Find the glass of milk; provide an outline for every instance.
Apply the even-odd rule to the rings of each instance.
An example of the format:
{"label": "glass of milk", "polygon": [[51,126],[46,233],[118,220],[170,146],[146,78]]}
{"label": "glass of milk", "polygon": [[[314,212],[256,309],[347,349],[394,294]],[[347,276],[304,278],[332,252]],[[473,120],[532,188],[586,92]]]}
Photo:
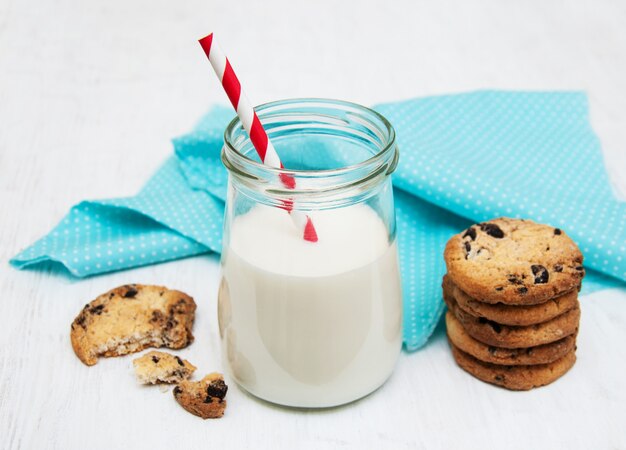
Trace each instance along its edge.
{"label": "glass of milk", "polygon": [[[229,184],[225,215],[221,281],[218,299],[219,328],[226,367],[237,383],[255,396],[277,404],[298,407],[329,407],[354,401],[376,390],[391,375],[402,345],[402,296],[397,254],[395,217],[391,174],[397,165],[398,155],[394,130],[387,120],[375,111],[353,103],[322,99],[294,99],[264,104],[256,110],[286,169],[271,168],[261,163],[239,119],[234,119],[226,129],[222,160],[229,172]],[[284,206],[286,201],[312,218],[319,240],[314,243],[305,241]],[[281,173],[295,178],[296,188],[288,190],[280,180]]]}

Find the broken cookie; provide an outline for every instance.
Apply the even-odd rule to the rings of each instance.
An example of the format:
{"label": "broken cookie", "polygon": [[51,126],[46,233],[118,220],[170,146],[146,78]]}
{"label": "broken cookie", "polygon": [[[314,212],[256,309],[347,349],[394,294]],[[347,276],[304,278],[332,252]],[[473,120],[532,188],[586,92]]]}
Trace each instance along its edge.
{"label": "broken cookie", "polygon": [[134,360],[133,363],[136,377],[140,383],[145,384],[172,383],[178,383],[191,377],[196,367],[188,361],[184,360],[179,357],[165,352],[157,351],[151,351]]}
{"label": "broken cookie", "polygon": [[73,349],[80,360],[88,366],[96,364],[99,356],[117,356],[137,352],[149,347],[166,347],[179,350],[193,342],[192,327],[194,321],[196,305],[193,298],[182,292],[159,286],[132,284],[116,288],[100,296],[85,306],[75,319],[71,326],[71,341]]}
{"label": "broken cookie", "polygon": [[185,380],[173,389],[173,393],[176,400],[184,409],[193,414],[204,419],[211,418],[219,418],[223,416],[226,406],[226,402],[225,398],[228,388],[224,381],[223,376],[218,373],[211,373],[198,382]]}

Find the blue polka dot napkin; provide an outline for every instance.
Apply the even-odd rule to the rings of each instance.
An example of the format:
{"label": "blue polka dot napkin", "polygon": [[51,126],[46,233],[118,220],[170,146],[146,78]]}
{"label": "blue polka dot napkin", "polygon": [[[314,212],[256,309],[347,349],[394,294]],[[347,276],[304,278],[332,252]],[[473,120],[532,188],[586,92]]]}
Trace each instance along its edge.
{"label": "blue polka dot napkin", "polygon": [[[585,256],[585,265],[591,269],[583,287],[587,291],[621,284],[626,278],[626,204],[615,199],[607,177],[598,140],[589,125],[587,100],[583,93],[481,91],[472,93],[432,97],[379,105],[376,109],[388,118],[396,129],[401,153],[400,163],[394,176],[400,256],[404,291],[404,341],[407,349],[414,350],[425,344],[443,312],[440,283],[445,270],[442,254],[447,239],[472,223],[499,216],[525,217],[563,228],[579,243]],[[17,268],[53,263],[65,267],[73,276],[82,277],[185,257],[221,249],[221,228],[227,176],[220,160],[223,130],[233,114],[228,108],[213,108],[192,132],[174,140],[175,155],[168,160],[135,197],[83,202],[75,206],[50,233],[14,257],[10,262]]]}

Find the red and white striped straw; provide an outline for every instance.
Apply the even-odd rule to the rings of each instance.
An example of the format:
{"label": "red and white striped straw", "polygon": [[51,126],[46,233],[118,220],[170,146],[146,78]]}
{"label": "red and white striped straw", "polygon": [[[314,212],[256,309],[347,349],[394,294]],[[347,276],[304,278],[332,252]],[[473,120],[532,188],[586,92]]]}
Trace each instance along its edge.
{"label": "red and white striped straw", "polygon": [[[207,36],[198,40],[211,64],[245,129],[249,135],[253,145],[262,162],[267,165],[277,168],[283,168],[282,163],[274,147],[270,141],[253,107],[242,89],[239,81],[228,59],[217,44],[212,33]],[[315,228],[309,216],[293,208],[293,202],[285,201],[285,208],[290,214],[298,228],[302,231],[303,237],[306,241],[317,242],[318,238]],[[296,184],[294,178],[288,174],[280,173],[280,180],[288,189],[294,189]]]}

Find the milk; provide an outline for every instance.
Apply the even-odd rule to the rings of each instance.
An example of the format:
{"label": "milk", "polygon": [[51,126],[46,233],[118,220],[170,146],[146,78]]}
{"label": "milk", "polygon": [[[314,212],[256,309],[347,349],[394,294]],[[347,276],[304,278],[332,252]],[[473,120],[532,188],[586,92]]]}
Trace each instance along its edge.
{"label": "milk", "polygon": [[373,209],[362,203],[343,208],[316,212],[311,216],[320,239],[316,244],[304,241],[287,213],[279,208],[257,205],[245,214],[237,216],[230,225],[222,258],[222,279],[219,295],[219,322],[225,360],[231,376],[243,387],[256,396],[279,404],[303,407],[325,407],[349,402],[368,394],[380,386],[391,373],[401,347],[402,302],[395,241],[389,242],[387,227]]}

